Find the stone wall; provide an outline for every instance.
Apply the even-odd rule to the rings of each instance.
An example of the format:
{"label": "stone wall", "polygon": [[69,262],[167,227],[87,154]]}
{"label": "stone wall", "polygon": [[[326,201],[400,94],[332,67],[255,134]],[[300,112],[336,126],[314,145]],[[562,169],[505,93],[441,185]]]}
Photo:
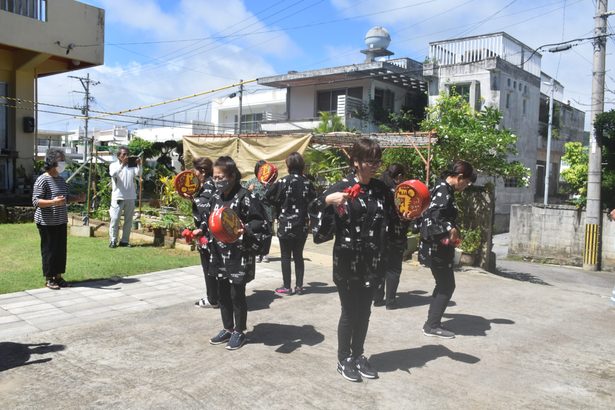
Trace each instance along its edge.
{"label": "stone wall", "polygon": [[[585,212],[572,206],[562,205],[550,205],[546,207],[535,205],[512,205],[511,210],[509,255],[513,256],[534,258],[556,263],[577,266],[582,266],[583,260]],[[609,221],[605,213],[603,217],[602,240],[602,270],[615,270],[615,222]]]}
{"label": "stone wall", "polygon": [[0,223],[26,223],[34,221],[34,207],[7,206],[0,204]]}

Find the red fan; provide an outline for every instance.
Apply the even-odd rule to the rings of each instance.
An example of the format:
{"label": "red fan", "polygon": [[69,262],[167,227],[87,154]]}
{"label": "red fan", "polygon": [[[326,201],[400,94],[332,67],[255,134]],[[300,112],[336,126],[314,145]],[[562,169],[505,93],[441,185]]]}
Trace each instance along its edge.
{"label": "red fan", "polygon": [[395,189],[395,203],[400,214],[411,212],[410,217],[412,219],[419,217],[427,208],[430,202],[430,195],[427,186],[420,181],[416,180],[410,180],[400,183]]}
{"label": "red fan", "polygon": [[191,170],[185,170],[176,175],[174,181],[174,185],[175,189],[180,195],[185,196],[183,195],[191,196],[195,194],[198,190],[200,184],[198,178],[195,173]]}
{"label": "red fan", "polygon": [[261,166],[257,174],[257,178],[260,182],[265,184],[270,183],[274,183],[277,178],[278,174],[278,170],[276,166],[269,162],[267,162]]}
{"label": "red fan", "polygon": [[209,228],[215,238],[224,243],[228,244],[236,242],[241,235],[241,231],[243,228],[243,224],[234,210],[224,207],[220,207],[211,213],[208,220]]}

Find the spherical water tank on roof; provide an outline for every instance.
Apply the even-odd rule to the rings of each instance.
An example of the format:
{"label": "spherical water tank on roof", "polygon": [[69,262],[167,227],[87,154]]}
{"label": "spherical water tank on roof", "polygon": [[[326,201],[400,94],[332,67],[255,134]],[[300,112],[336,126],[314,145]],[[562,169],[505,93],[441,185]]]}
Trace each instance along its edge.
{"label": "spherical water tank on roof", "polygon": [[366,33],[365,38],[365,43],[367,47],[371,49],[374,48],[385,49],[390,45],[391,39],[389,32],[385,28],[378,26],[372,28]]}

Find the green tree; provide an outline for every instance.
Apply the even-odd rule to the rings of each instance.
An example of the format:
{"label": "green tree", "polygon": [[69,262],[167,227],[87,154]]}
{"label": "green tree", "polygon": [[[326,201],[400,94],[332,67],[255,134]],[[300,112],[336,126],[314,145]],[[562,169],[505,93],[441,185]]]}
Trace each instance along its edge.
{"label": "green tree", "polygon": [[129,142],[128,147],[131,155],[140,155],[142,152],[142,157],[145,159],[153,158],[154,157],[160,155],[161,152],[159,147],[154,149],[154,144],[138,137],[135,137]]}
{"label": "green tree", "polygon": [[569,166],[561,171],[561,175],[566,183],[564,191],[575,196],[572,202],[578,206],[584,206],[586,202],[588,169],[589,158],[588,153],[588,148],[577,142],[569,142],[564,145],[565,152],[561,159]]}
{"label": "green tree", "polygon": [[340,117],[333,113],[321,111],[319,114],[320,122],[317,128],[314,129],[314,132],[319,133],[338,132],[347,131],[347,130]]}
{"label": "green tree", "polygon": [[501,127],[502,114],[496,108],[488,107],[481,111],[474,111],[461,95],[447,95],[442,93],[436,104],[428,109],[427,117],[421,124],[421,128],[426,131],[435,131],[438,137],[438,141],[433,147],[433,159],[430,167],[435,170],[441,169],[447,164],[457,159],[463,159],[473,164],[477,171],[482,174],[505,178],[516,178],[521,186],[528,184],[529,180],[530,170],[518,161],[510,161],[508,157],[517,154],[516,144],[518,138],[509,130]]}

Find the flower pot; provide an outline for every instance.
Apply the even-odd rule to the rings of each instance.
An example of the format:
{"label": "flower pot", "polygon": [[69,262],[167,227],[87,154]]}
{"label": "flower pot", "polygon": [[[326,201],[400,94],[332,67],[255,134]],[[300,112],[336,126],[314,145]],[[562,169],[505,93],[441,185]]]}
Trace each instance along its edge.
{"label": "flower pot", "polygon": [[476,258],[476,254],[471,254],[463,252],[462,251],[460,259],[459,264],[465,266],[474,266]]}

